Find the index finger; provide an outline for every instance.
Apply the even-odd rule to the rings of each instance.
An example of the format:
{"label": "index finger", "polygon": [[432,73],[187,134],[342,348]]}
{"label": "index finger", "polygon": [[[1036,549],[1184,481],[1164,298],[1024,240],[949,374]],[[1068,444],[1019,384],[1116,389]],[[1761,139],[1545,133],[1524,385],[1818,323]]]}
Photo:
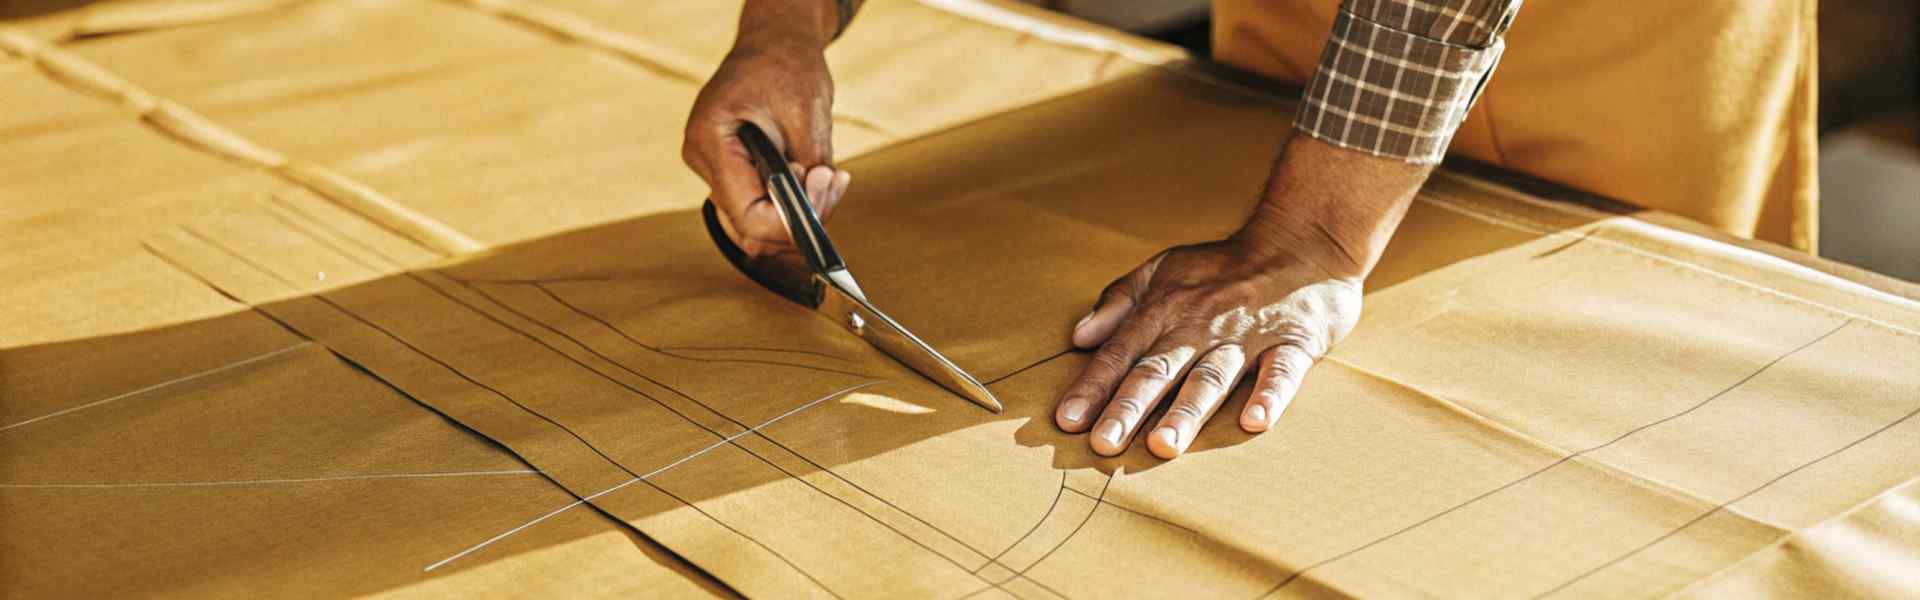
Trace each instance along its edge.
{"label": "index finger", "polygon": [[1092,416],[1102,412],[1106,403],[1136,360],[1160,334],[1159,327],[1150,326],[1144,319],[1130,316],[1124,319],[1115,333],[1100,346],[1082,372],[1063,394],[1056,409],[1056,422],[1062,430],[1072,433],[1084,432],[1092,423]]}
{"label": "index finger", "polygon": [[[733,120],[723,123],[691,128],[686,160],[693,169],[710,187],[714,204],[719,210],[724,228],[737,245],[751,257],[791,249],[791,240],[778,209],[767,196],[765,183],[738,134],[738,128],[747,120]],[[773,137],[776,147],[779,143],[778,137]]]}

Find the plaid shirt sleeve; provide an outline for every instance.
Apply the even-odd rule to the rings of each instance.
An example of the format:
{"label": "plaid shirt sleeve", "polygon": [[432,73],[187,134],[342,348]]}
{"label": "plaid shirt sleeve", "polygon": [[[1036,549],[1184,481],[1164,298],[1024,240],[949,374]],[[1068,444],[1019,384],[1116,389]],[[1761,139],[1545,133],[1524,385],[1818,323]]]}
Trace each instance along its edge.
{"label": "plaid shirt sleeve", "polygon": [[1504,48],[1502,38],[1523,0],[1344,0],[1315,74],[1307,87],[1294,124],[1299,131],[1335,145],[1418,164],[1436,164],[1443,158],[1449,142],[1493,71]]}

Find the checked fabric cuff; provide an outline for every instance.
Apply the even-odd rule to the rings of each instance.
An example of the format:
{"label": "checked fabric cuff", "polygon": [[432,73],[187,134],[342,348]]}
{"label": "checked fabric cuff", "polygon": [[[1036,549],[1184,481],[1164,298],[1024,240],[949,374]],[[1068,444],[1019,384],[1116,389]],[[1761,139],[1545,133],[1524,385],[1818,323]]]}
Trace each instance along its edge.
{"label": "checked fabric cuff", "polygon": [[1496,34],[1485,47],[1469,47],[1403,31],[1364,19],[1343,8],[1338,14],[1315,75],[1306,88],[1294,126],[1303,133],[1335,145],[1418,164],[1437,164],[1444,156],[1448,144],[1499,60],[1505,44]]}

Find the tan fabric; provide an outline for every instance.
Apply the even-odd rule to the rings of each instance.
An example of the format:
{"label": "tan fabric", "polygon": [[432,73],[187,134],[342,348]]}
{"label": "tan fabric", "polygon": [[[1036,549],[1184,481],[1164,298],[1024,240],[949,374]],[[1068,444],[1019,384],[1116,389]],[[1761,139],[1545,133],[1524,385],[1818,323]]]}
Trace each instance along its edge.
{"label": "tan fabric", "polygon": [[[1809,251],[1817,250],[1815,1],[1712,0],[1683,2],[1535,2],[1525,5],[1506,37],[1507,48],[1495,75],[1452,143],[1455,152],[1648,207],[1689,217],[1735,235],[1758,238]],[[1215,56],[1219,60],[1290,81],[1308,81],[1337,12],[1338,0],[1215,0]]]}
{"label": "tan fabric", "polygon": [[[584,8],[538,17],[579,37],[530,34],[527,18],[497,19],[456,4],[323,1],[198,25],[59,44],[14,36],[0,71],[7,156],[1,237],[50,249],[2,257],[0,375],[0,596],[306,596],[371,595],[995,597],[1437,595],[1615,596],[1727,590],[1899,590],[1917,546],[1896,489],[1920,473],[1920,306],[1790,264],[1626,218],[1552,205],[1444,172],[1423,193],[1372,280],[1364,322],[1319,369],[1275,431],[1256,437],[1216,423],[1180,461],[1096,457],[1049,422],[1051,402],[1087,358],[1065,350],[1067,327],[1106,280],[1166,245],[1218,237],[1239,223],[1290,115],[1284,102],[1176,67],[1147,64],[1159,48],[975,3],[967,18],[904,1],[871,5],[948,32],[913,49],[952,67],[1103,75],[1040,95],[906,102],[861,117],[927,128],[844,163],[860,177],[831,232],[873,299],[991,385],[1009,410],[996,416],[938,389],[822,320],[746,282],[711,249],[671,149],[684,106],[632,110],[684,85],[578,39],[654,48],[706,17],[646,38]],[[874,28],[871,46],[847,45],[844,88],[883,90],[920,72],[879,49],[893,40]],[[396,39],[419,47],[410,64],[368,61]],[[442,258],[463,237],[488,250]],[[494,93],[500,107],[454,101]]]}

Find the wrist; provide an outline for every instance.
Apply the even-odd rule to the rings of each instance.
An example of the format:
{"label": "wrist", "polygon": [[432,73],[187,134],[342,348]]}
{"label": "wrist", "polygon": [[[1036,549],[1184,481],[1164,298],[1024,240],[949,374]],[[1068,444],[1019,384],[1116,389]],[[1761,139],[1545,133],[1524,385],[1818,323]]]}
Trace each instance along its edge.
{"label": "wrist", "polygon": [[786,52],[822,52],[838,33],[840,21],[836,4],[829,0],[749,0],[743,8],[734,48],[738,50],[770,50]]}
{"label": "wrist", "polygon": [[1431,167],[1407,163],[1338,147],[1305,135],[1293,135],[1273,167],[1261,199],[1250,219],[1231,239],[1243,245],[1255,260],[1297,259],[1313,262],[1336,277],[1364,277],[1374,267]]}

